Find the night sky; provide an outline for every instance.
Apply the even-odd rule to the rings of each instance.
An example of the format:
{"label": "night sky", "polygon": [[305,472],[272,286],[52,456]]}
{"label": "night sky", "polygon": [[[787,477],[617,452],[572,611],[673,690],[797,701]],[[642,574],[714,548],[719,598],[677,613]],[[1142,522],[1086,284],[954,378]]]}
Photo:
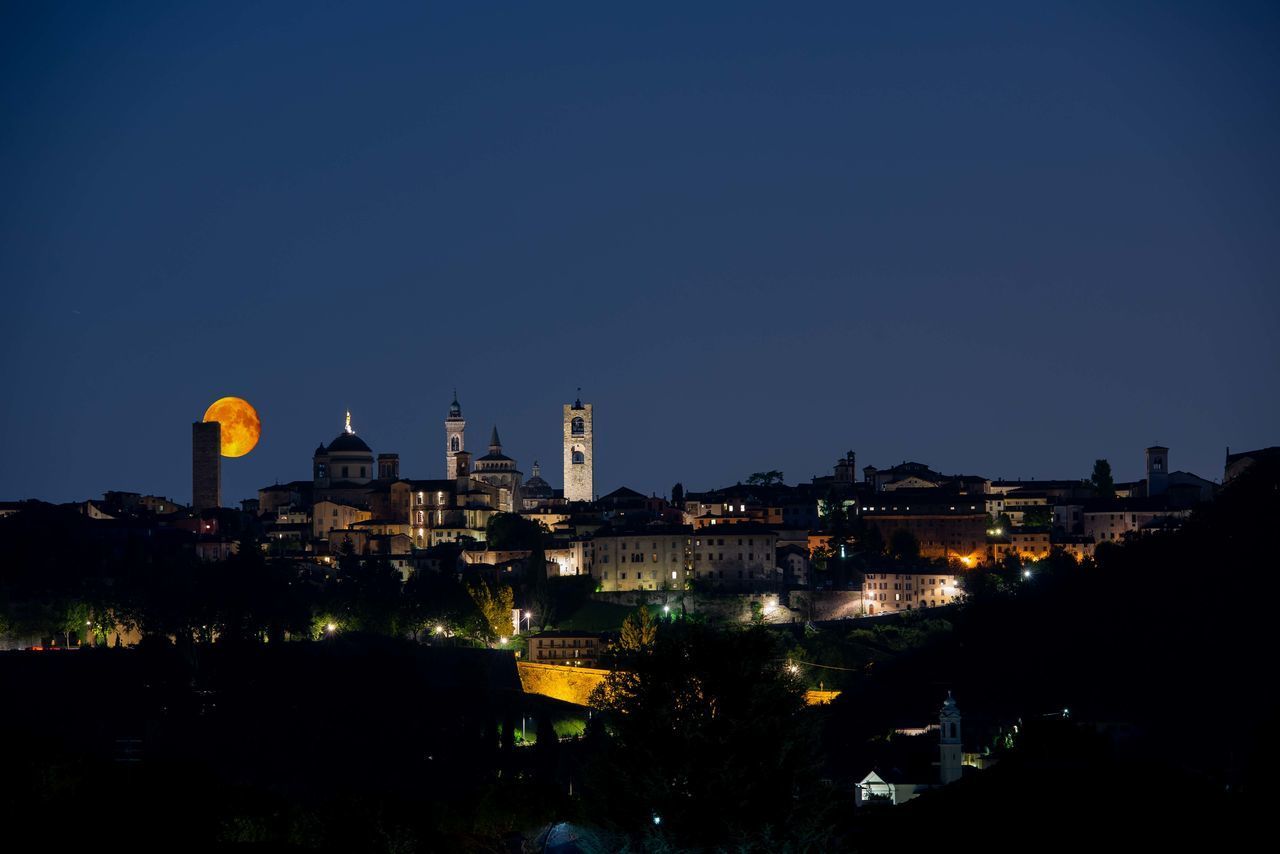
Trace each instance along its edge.
{"label": "night sky", "polygon": [[1088,477],[1095,457],[1109,457],[1119,480],[1140,478],[1144,446],[1170,445],[1172,467],[1220,479],[1224,452],[1280,443],[1280,263],[1280,13],[1274,3],[728,4],[525,3],[239,4],[9,3],[0,15],[0,222],[1,498],[83,499],[117,488],[191,499],[190,425],[216,397],[242,395],[260,410],[265,436],[250,456],[223,462],[223,502],[231,504],[269,483],[309,477],[312,449],[340,433],[345,408],[374,451],[399,451],[405,476],[441,477],[444,415],[456,385],[468,422],[468,448],[482,453],[494,422],[526,476],[535,457],[560,486],[560,408],[579,387],[596,406],[596,491],[704,489],[777,468],[791,481],[824,473],[849,448],[863,465],[918,460],[941,470],[1001,477]]}

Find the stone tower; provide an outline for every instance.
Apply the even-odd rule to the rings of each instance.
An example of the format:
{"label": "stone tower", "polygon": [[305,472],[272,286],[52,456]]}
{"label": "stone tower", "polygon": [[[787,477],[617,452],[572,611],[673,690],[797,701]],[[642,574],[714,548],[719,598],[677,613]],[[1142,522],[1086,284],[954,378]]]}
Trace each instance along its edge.
{"label": "stone tower", "polygon": [[962,772],[961,716],[955,701],[949,691],[948,696],[940,710],[940,725],[941,729],[940,746],[940,782],[945,785],[960,779]]}
{"label": "stone tower", "polygon": [[395,480],[399,479],[399,459],[397,453],[378,453],[377,458],[378,479],[383,480]]}
{"label": "stone tower", "polygon": [[593,482],[593,419],[592,404],[583,404],[579,396],[572,405],[567,404],[563,406],[564,467],[564,498],[569,501],[590,501],[594,499]]}
{"label": "stone tower", "polygon": [[851,449],[843,458],[837,461],[834,468],[834,475],[835,483],[842,487],[852,487],[856,480],[856,475],[855,454]]}
{"label": "stone tower", "polygon": [[221,453],[220,434],[221,426],[219,422],[194,422],[192,431],[193,487],[192,508],[196,512],[221,506],[220,477],[220,465]]}
{"label": "stone tower", "polygon": [[1164,494],[1168,487],[1168,448],[1161,446],[1153,446],[1146,448],[1147,497],[1152,497]]}
{"label": "stone tower", "polygon": [[464,433],[466,422],[462,415],[455,388],[453,400],[449,408],[448,416],[445,421],[446,439],[446,465],[445,476],[447,480],[457,477],[457,454],[465,450]]}

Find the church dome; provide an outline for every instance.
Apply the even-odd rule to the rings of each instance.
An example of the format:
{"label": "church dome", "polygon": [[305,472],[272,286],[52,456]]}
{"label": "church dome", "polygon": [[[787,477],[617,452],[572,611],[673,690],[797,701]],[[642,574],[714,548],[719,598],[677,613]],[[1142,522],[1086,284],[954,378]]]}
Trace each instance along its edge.
{"label": "church dome", "polygon": [[353,433],[349,433],[343,432],[329,444],[328,449],[329,453],[340,452],[365,453],[372,453],[371,448],[361,439]]}
{"label": "church dome", "polygon": [[521,487],[522,494],[526,497],[531,498],[551,498],[553,494],[552,486],[540,476],[540,468],[536,460],[533,467],[533,474]]}

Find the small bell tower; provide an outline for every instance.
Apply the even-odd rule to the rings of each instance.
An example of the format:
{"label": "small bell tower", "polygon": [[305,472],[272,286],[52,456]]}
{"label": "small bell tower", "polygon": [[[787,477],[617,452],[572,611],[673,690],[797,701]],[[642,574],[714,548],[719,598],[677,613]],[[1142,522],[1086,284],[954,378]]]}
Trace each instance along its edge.
{"label": "small bell tower", "polygon": [[941,708],[939,720],[941,728],[940,741],[940,782],[945,785],[960,779],[962,772],[963,751],[961,737],[961,715],[953,696],[949,693]]}

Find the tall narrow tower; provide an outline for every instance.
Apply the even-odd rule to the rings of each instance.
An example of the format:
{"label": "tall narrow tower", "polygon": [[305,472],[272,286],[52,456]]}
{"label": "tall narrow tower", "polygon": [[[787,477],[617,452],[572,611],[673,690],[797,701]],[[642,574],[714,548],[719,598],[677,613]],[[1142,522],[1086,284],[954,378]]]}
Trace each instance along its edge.
{"label": "tall narrow tower", "polygon": [[1146,449],[1147,496],[1152,497],[1162,495],[1168,490],[1168,458],[1169,448],[1162,446],[1153,446]]}
{"label": "tall narrow tower", "polygon": [[569,501],[590,501],[594,499],[593,482],[593,421],[592,404],[582,404],[579,391],[579,396],[572,405],[567,404],[563,406],[564,466],[564,498]]}
{"label": "tall narrow tower", "polygon": [[193,422],[192,440],[193,480],[192,507],[197,513],[203,510],[221,507],[220,476],[221,442],[220,443],[221,427],[219,422]]}
{"label": "tall narrow tower", "polygon": [[455,388],[453,400],[450,406],[448,416],[445,421],[446,439],[446,462],[445,479],[452,479],[458,476],[457,463],[457,455],[465,449],[464,432],[466,423],[463,417]]}
{"label": "tall narrow tower", "polygon": [[945,785],[960,779],[962,772],[961,716],[955,701],[949,691],[948,696],[941,709],[939,718],[941,731],[940,746],[940,782]]}

